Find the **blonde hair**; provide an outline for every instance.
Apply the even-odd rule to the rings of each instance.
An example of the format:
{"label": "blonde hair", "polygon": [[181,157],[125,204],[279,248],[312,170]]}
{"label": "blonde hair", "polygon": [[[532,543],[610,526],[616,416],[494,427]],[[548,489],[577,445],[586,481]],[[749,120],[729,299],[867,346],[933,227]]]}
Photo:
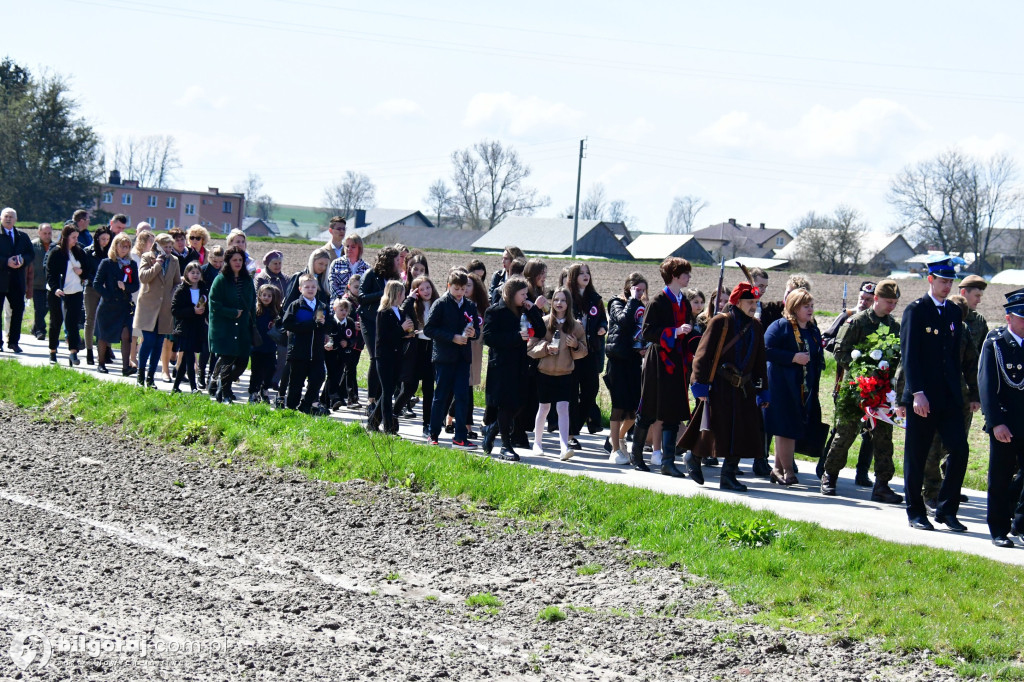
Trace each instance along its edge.
{"label": "blonde hair", "polygon": [[803,288],[797,288],[792,290],[786,298],[784,310],[784,317],[791,322],[796,322],[796,310],[809,303],[813,303],[813,297],[807,289]]}
{"label": "blonde hair", "polygon": [[174,240],[168,233],[162,233],[157,235],[155,239],[160,246],[165,249],[173,249],[174,244]]}
{"label": "blonde hair", "polygon": [[811,291],[811,281],[806,277],[799,274],[794,274],[787,279],[786,288],[791,291],[798,289],[804,289],[809,292]]}
{"label": "blonde hair", "polygon": [[141,230],[137,232],[132,251],[138,255],[140,255],[151,248],[152,242],[155,238],[154,233],[148,230]]}
{"label": "blonde hair", "polygon": [[114,236],[109,245],[107,256],[111,261],[118,261],[117,248],[118,245],[124,243],[129,246],[129,254],[132,246],[131,238],[126,233],[119,233],[118,235]]}
{"label": "blonde hair", "polygon": [[201,247],[204,247],[209,242],[210,236],[206,228],[199,224],[195,224],[187,229],[186,235],[187,237],[198,236],[201,238]]}
{"label": "blonde hair", "polygon": [[399,280],[389,280],[386,285],[377,311],[383,311],[395,306],[397,301],[405,296],[405,285]]}
{"label": "blonde hair", "polygon": [[236,228],[231,230],[226,239],[226,243],[230,245],[233,239],[240,236],[247,245],[247,237],[245,233],[240,229]]}

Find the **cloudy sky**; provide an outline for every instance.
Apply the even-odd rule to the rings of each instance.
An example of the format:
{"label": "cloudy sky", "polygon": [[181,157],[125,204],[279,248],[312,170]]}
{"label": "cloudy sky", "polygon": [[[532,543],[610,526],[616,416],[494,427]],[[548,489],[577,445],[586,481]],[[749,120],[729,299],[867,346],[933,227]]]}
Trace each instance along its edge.
{"label": "cloudy sky", "polygon": [[979,156],[1008,151],[1024,167],[1021,120],[1024,109],[1024,60],[1019,46],[1024,7],[1022,2],[763,2],[517,2],[513,3],[290,0],[218,1],[36,0],[5,8],[4,53],[25,65],[66,75],[85,115],[107,140],[128,135],[172,134],[177,140],[183,165],[175,184],[187,188],[233,187],[253,170],[277,203],[319,205],[324,186],[350,169],[367,173],[376,184],[379,207],[424,209],[427,186],[450,173],[450,153],[487,137],[513,144],[533,170],[531,181],[552,203],[537,214],[552,217],[573,204],[579,139],[588,138],[582,187],[603,182],[608,198],[626,200],[639,230],[662,231],[673,196],[693,193],[710,201],[698,224],[728,219],[787,227],[809,210],[828,211],[843,202],[862,210],[871,228],[887,231],[897,222],[885,199],[889,178],[901,168],[954,145]]}

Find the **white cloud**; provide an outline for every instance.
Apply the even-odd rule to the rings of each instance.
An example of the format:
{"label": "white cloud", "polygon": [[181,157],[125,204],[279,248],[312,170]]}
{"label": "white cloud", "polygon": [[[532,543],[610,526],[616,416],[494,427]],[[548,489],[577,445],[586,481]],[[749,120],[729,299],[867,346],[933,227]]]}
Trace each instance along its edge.
{"label": "white cloud", "polygon": [[550,102],[535,96],[521,97],[507,92],[502,93],[477,93],[469,102],[463,122],[465,126],[475,128],[486,128],[515,135],[524,135],[549,130],[574,127],[583,118],[583,114],[560,102]]}
{"label": "white cloud", "polygon": [[229,101],[228,97],[224,96],[213,98],[207,96],[206,91],[202,87],[195,85],[187,87],[182,96],[173,102],[177,107],[186,108],[211,109],[222,109],[227,105]]}
{"label": "white cloud", "polygon": [[887,154],[895,141],[911,138],[928,129],[926,123],[915,116],[903,105],[885,99],[863,99],[847,109],[833,110],[821,105],[814,105],[793,126],[776,128],[746,112],[734,111],[726,114],[696,135],[698,141],[717,147],[745,148],[755,151],[785,152],[791,156],[808,159],[835,157],[848,158],[869,158]]}
{"label": "white cloud", "polygon": [[399,118],[422,115],[423,111],[419,104],[412,100],[400,98],[393,98],[387,100],[381,101],[372,108],[370,113],[387,118]]}

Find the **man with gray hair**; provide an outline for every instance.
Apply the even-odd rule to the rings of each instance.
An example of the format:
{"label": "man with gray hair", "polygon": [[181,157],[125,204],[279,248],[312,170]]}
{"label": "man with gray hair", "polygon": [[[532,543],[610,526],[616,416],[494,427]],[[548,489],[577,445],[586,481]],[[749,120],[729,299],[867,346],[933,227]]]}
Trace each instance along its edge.
{"label": "man with gray hair", "polygon": [[34,251],[29,237],[15,227],[17,215],[13,208],[8,207],[0,211],[0,297],[10,305],[12,313],[8,333],[8,348],[15,353],[22,353],[19,343],[26,296],[31,295],[27,292],[26,281],[26,265],[33,263]]}

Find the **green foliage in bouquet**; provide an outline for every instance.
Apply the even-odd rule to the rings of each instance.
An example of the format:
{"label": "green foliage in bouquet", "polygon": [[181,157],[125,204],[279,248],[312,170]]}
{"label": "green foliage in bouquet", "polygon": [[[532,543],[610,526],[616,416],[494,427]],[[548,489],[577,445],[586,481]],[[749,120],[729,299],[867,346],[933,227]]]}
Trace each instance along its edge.
{"label": "green foliage in bouquet", "polygon": [[854,421],[864,417],[864,406],[878,407],[885,403],[884,397],[892,388],[892,381],[900,355],[899,339],[887,325],[881,325],[857,345],[851,353],[852,360],[840,387],[836,408],[836,414],[840,419]]}

